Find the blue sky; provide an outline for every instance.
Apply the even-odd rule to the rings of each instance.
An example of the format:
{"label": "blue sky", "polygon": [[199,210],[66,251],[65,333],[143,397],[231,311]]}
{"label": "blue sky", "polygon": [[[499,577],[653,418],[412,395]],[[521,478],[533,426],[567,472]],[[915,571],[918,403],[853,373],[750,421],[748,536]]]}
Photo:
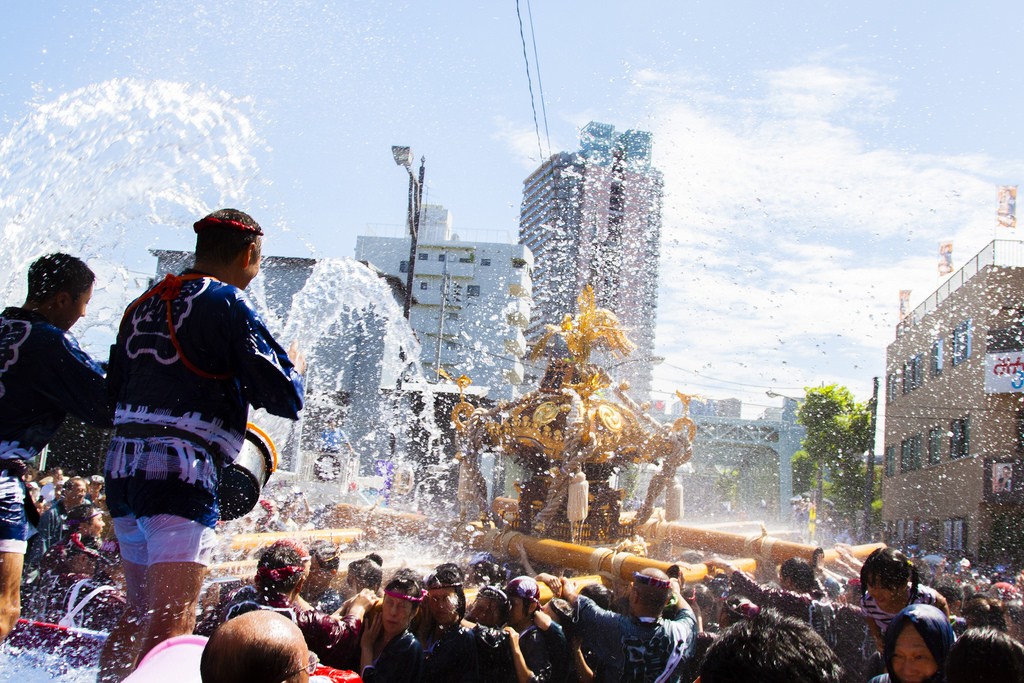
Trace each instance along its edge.
{"label": "blue sky", "polygon": [[[840,381],[866,399],[873,376],[884,373],[884,347],[894,336],[898,289],[912,289],[914,305],[936,287],[937,241],[952,237],[956,268],[994,237],[995,187],[1024,179],[1024,139],[1020,136],[1024,53],[1019,8],[1007,2],[730,3],[726,2],[534,2],[526,37],[532,67],[535,37],[548,131],[540,130],[542,151],[576,148],[577,129],[591,119],[654,132],[654,159],[666,178],[662,265],[657,352],[667,358],[656,370],[656,386],[768,404],[765,388],[796,395],[803,386]],[[118,216],[115,190],[160,196],[150,212],[184,218],[205,206],[235,204],[250,210],[271,232],[266,251],[281,255],[349,256],[367,224],[402,225],[407,181],[390,157],[391,144],[406,144],[427,158],[427,199],[452,209],[456,229],[516,231],[522,181],[540,158],[514,1],[488,2],[41,2],[9,4],[0,23],[0,175],[23,191],[19,200],[0,200],[0,226],[10,241],[14,213],[30,233],[48,226],[102,225]],[[108,184],[107,177],[73,165],[74,151],[85,148],[97,159],[120,153],[121,179],[98,202],[92,194],[60,210],[20,210]],[[187,248],[190,231],[155,220],[135,221],[117,234],[135,247]],[[51,138],[74,140],[60,173],[27,167],[24,157]],[[130,140],[173,148],[173,159],[103,148],[103,132],[116,129]],[[54,110],[76,113],[54,136]],[[148,104],[176,112],[170,118],[146,110]],[[177,127],[186,128],[179,145],[169,142]],[[531,74],[540,117],[539,83]],[[80,132],[86,119],[98,135]],[[130,183],[132,167],[144,179]]]}

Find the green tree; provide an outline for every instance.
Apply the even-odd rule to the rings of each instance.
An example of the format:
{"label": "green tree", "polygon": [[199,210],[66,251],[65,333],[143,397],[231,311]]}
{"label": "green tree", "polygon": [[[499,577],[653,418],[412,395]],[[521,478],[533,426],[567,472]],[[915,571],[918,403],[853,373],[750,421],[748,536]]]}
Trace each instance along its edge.
{"label": "green tree", "polygon": [[[814,468],[816,484],[834,504],[837,515],[856,519],[857,513],[863,509],[866,473],[862,458],[872,442],[871,417],[869,403],[857,403],[848,388],[836,384],[822,387],[807,389],[803,400],[797,410],[797,421],[806,428],[807,433],[802,444]],[[820,480],[827,472],[828,484]]]}
{"label": "green tree", "polygon": [[793,454],[791,461],[792,471],[792,491],[797,494],[801,494],[805,492],[812,491],[816,485],[816,465],[811,459],[806,450],[800,450]]}

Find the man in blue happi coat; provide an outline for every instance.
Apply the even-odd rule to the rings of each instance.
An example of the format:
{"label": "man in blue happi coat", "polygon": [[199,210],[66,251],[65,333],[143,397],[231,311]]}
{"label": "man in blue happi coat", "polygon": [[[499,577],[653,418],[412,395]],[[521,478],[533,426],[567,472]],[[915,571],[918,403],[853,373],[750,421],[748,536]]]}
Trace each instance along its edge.
{"label": "man in blue happi coat", "polygon": [[23,307],[7,307],[0,315],[0,641],[12,630],[20,614],[20,585],[27,539],[26,494],[22,478],[29,460],[37,456],[52,438],[69,412],[95,426],[110,426],[111,414],[105,389],[103,369],[82,350],[69,330],[85,313],[92,294],[95,275],[82,260],[64,253],[54,253],[37,259],[29,268],[27,297]]}
{"label": "man in blue happi coat", "polygon": [[[136,658],[167,638],[192,632],[195,620],[195,608],[216,541],[214,528],[219,518],[217,490],[223,471],[237,458],[244,443],[249,405],[295,420],[303,404],[304,358],[293,348],[291,357],[274,339],[262,319],[242,294],[260,269],[263,230],[248,214],[232,209],[222,209],[193,224],[197,236],[194,267],[179,275],[170,275],[126,309],[111,356],[108,383],[115,407],[115,434],[109,447],[105,468],[107,500],[122,553],[130,609],[108,641],[101,666],[101,680],[118,680],[129,672]],[[136,634],[141,641],[129,646]]]}

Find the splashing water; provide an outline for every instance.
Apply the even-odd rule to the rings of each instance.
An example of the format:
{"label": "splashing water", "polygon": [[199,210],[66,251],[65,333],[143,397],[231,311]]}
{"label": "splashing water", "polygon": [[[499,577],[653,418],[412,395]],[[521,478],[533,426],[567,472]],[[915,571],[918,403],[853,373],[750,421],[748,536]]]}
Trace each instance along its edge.
{"label": "splashing water", "polygon": [[89,315],[75,328],[86,347],[103,348],[126,303],[141,290],[152,270],[147,250],[161,242],[188,244],[191,240],[189,227],[196,217],[225,204],[246,205],[249,187],[259,174],[252,150],[262,145],[244,108],[248,104],[226,93],[174,82],[115,79],[76,90],[40,106],[0,140],[0,180],[5,188],[0,198],[0,271],[9,274],[0,287],[0,299],[7,304],[21,303],[25,295],[24,273],[32,259],[59,249],[83,257],[97,273],[97,285]]}

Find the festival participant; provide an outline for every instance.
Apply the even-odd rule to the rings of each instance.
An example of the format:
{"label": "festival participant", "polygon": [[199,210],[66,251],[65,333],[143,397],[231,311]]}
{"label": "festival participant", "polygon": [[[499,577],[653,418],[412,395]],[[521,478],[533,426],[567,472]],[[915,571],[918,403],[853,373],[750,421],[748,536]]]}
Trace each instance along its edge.
{"label": "festival participant", "polygon": [[886,630],[883,655],[888,673],[871,679],[873,683],[941,683],[945,680],[943,667],[954,641],[954,635],[947,614],[932,605],[916,603],[906,607],[893,617]]}
{"label": "festival participant", "polygon": [[935,605],[948,615],[948,609],[945,599],[937,591],[920,583],[916,567],[902,552],[888,547],[874,550],[863,563],[860,577],[862,594],[861,603],[869,631],[875,640],[879,652],[883,652],[885,631],[895,615],[910,604],[924,604]]}
{"label": "festival participant", "polygon": [[383,575],[382,571],[383,559],[375,553],[371,553],[363,558],[350,562],[347,567],[346,584],[353,593],[357,593],[365,589],[376,593],[380,592]]}
{"label": "festival participant", "polygon": [[311,566],[308,575],[303,585],[302,596],[314,609],[327,613],[332,613],[339,609],[344,601],[340,593],[334,588],[333,584],[337,577],[340,566],[339,550],[333,543],[326,541],[318,541],[310,545]]}
{"label": "festival participant", "polygon": [[978,680],[987,683],[1019,683],[1024,680],[1024,644],[1002,632],[992,628],[968,629],[959,637],[951,648],[945,662],[945,672],[947,683],[973,683]]}
{"label": "festival participant", "polygon": [[[696,621],[693,611],[679,593],[679,583],[658,569],[649,568],[635,574],[628,599],[629,616],[603,610],[579,593],[571,580],[560,580],[559,594],[576,608],[575,629],[598,658],[596,670],[602,682],[626,680],[678,683],[684,670],[683,663],[693,655]],[[661,615],[672,596],[679,608],[674,619],[666,619]]]}
{"label": "festival participant", "polygon": [[752,618],[741,620],[721,633],[708,648],[700,665],[698,682],[703,683],[733,683],[739,681],[756,681],[760,683],[842,683],[842,666],[834,653],[822,639],[803,621],[783,616],[771,609],[765,609]]}
{"label": "festival participant", "polygon": [[419,577],[412,570],[399,570],[385,586],[380,612],[368,618],[361,640],[360,672],[365,683],[415,683],[424,680],[424,655],[422,647],[410,629],[413,618],[417,613],[425,595],[423,584]]}
{"label": "festival participant", "polygon": [[465,622],[471,629],[477,649],[477,658],[479,670],[486,673],[488,683],[516,683],[517,677],[513,657],[510,635],[502,628],[508,617],[509,602],[505,593],[496,586],[485,585],[478,590],[474,601],[467,611]]}
{"label": "festival participant", "polygon": [[[503,589],[509,600],[508,620],[504,630],[509,634],[513,656],[513,661],[519,683],[524,683],[536,681],[545,682],[554,681],[553,658],[565,653],[549,652],[547,642],[535,622],[535,615],[540,609],[540,591],[536,580],[528,576],[518,576],[510,581]],[[564,677],[564,660],[561,673]]]}
{"label": "festival participant", "polygon": [[279,614],[258,609],[224,623],[211,635],[202,653],[200,668],[202,683],[251,683],[255,681],[290,683],[305,683],[317,668],[316,655],[307,646],[302,633],[293,622]]}
{"label": "festival participant", "polygon": [[104,388],[103,369],[81,349],[69,330],[84,315],[92,294],[95,275],[82,260],[63,253],[54,253],[37,259],[29,268],[27,297],[23,306],[6,308],[0,315],[0,642],[7,636],[20,615],[20,587],[27,543],[26,492],[21,478],[27,468],[27,461],[35,457],[52,438],[69,412],[86,422],[98,426],[109,426],[111,419],[109,404]]}
{"label": "festival participant", "polygon": [[41,560],[49,548],[60,542],[66,534],[65,521],[70,510],[86,502],[87,496],[87,481],[81,477],[72,477],[64,483],[61,497],[47,510],[41,515],[36,534],[29,541],[26,556],[26,564],[30,567],[38,567]]}
{"label": "festival participant", "polygon": [[360,630],[366,609],[373,604],[375,597],[370,591],[361,592],[346,604],[345,615],[325,613],[305,606],[299,600],[300,592],[308,575],[310,556],[300,543],[286,539],[278,541],[261,551],[253,585],[240,588],[228,601],[222,614],[224,621],[229,620],[254,609],[272,610],[283,614],[295,623],[303,634],[309,647],[326,665],[341,669],[354,669],[358,663]]}
{"label": "festival participant", "polygon": [[772,608],[784,615],[805,621],[821,636],[836,653],[843,665],[848,683],[859,683],[864,680],[866,663],[862,648],[868,635],[863,611],[857,607],[831,602],[824,593],[811,564],[800,558],[791,558],[781,564],[779,570],[779,589],[761,586],[749,575],[727,561],[711,559],[709,566],[727,570],[730,581],[730,593],[748,598],[761,608]]}
{"label": "festival participant", "polygon": [[[163,639],[193,631],[196,604],[216,540],[214,529],[219,517],[217,494],[222,469],[231,465],[243,446],[249,405],[295,420],[302,406],[304,359],[293,346],[291,358],[275,340],[242,292],[259,272],[263,231],[249,215],[233,209],[222,209],[193,224],[197,235],[194,267],[179,276],[170,275],[127,308],[111,356],[108,383],[111,397],[116,401],[115,428],[105,466],[107,501],[123,557],[131,613],[108,640],[101,666],[101,679],[120,680],[138,657]],[[133,632],[142,632],[138,654],[128,647]]]}
{"label": "festival participant", "polygon": [[475,639],[472,632],[461,624],[466,612],[466,598],[463,586],[464,577],[456,564],[446,563],[437,567],[426,579],[425,584],[427,592],[426,602],[428,619],[424,619],[425,632],[420,639],[425,651],[425,679],[432,682],[453,682],[474,683],[480,679],[476,651]]}
{"label": "festival participant", "polygon": [[41,563],[43,573],[34,588],[34,603],[40,604],[43,620],[65,626],[102,631],[108,631],[115,626],[125,608],[126,602],[125,596],[109,579],[106,573],[107,565],[115,560],[102,552],[102,536],[105,525],[101,509],[86,502],[70,510],[67,517],[68,533],[63,539],[48,550]]}

